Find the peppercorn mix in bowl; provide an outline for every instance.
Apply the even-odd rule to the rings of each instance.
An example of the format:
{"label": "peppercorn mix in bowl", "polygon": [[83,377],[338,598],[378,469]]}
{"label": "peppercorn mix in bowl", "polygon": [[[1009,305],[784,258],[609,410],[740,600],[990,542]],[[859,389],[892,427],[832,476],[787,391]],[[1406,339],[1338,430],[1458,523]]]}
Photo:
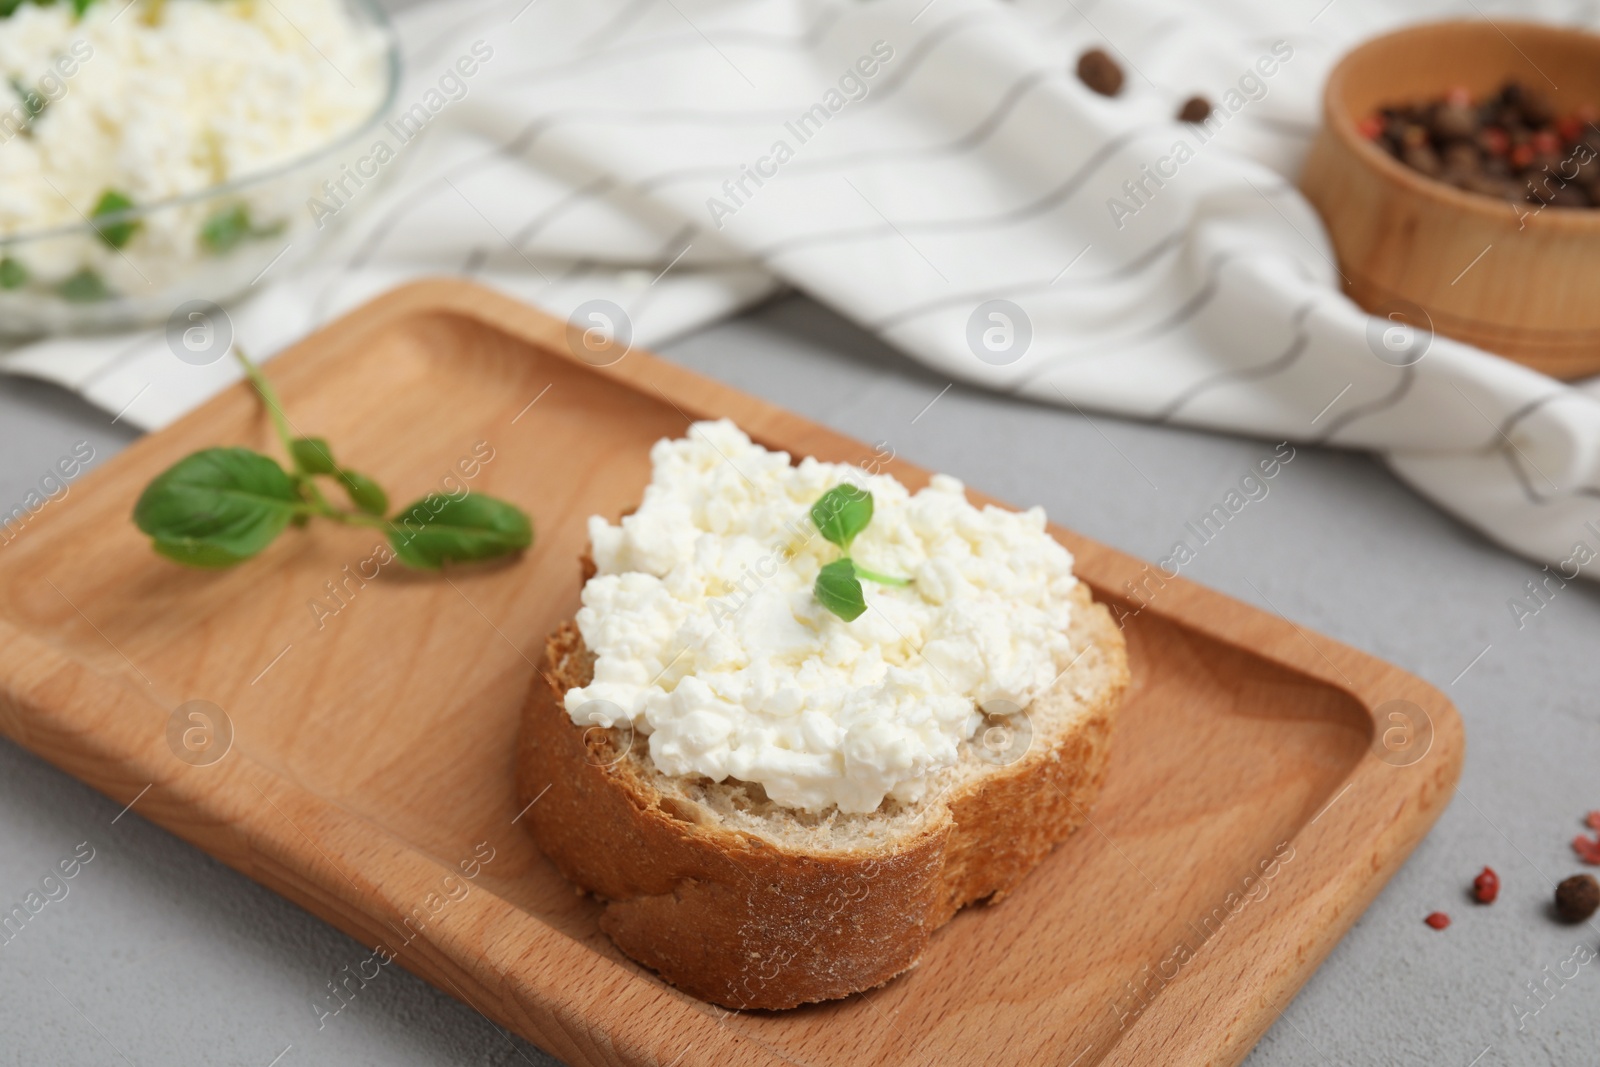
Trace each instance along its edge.
{"label": "peppercorn mix in bowl", "polygon": [[1558,113],[1541,90],[1512,79],[1486,98],[1476,99],[1466,87],[1454,86],[1438,99],[1387,106],[1358,124],[1362,133],[1412,170],[1469,192],[1542,207],[1600,208],[1600,109],[1589,103],[1564,114]]}
{"label": "peppercorn mix in bowl", "polygon": [[1300,177],[1300,186],[1324,218],[1349,295],[1371,313],[1469,343],[1564,379],[1600,373],[1600,303],[1592,299],[1592,279],[1600,268],[1600,212],[1586,209],[1600,149],[1600,130],[1585,129],[1586,117],[1600,109],[1600,36],[1558,27],[1479,20],[1419,25],[1366,42],[1347,55],[1330,74],[1324,93],[1323,124]]}

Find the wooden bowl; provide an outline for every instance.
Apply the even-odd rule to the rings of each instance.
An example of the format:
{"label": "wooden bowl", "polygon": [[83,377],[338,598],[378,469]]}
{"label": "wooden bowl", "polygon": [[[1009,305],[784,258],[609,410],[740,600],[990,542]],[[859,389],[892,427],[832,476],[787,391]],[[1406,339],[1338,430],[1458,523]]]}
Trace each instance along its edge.
{"label": "wooden bowl", "polygon": [[1434,100],[1456,85],[1469,89],[1475,99],[1494,93],[1511,77],[1542,93],[1562,112],[1600,103],[1600,37],[1558,27],[1480,20],[1424,24],[1371,40],[1348,54],[1331,73],[1324,92],[1324,123],[1307,160],[1299,185],[1321,214],[1332,239],[1348,292],[1366,310],[1415,323],[1415,307],[1425,313],[1432,329],[1566,380],[1600,373],[1600,208],[1544,208],[1462,191],[1409,169],[1359,133],[1357,123],[1385,105]]}

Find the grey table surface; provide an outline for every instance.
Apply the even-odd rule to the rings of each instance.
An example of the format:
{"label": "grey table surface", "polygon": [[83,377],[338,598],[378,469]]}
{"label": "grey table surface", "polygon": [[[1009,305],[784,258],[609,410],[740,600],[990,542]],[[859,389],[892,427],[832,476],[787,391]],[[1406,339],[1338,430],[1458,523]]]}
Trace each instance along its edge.
{"label": "grey table surface", "polygon": [[[1546,913],[1552,882],[1580,867],[1569,846],[1583,811],[1600,807],[1600,717],[1592,698],[1600,679],[1600,590],[1570,585],[1520,631],[1506,603],[1538,569],[1501,551],[1414,496],[1366,455],[1301,448],[1262,500],[1249,505],[1185,572],[1197,580],[1404,666],[1445,690],[1460,707],[1470,740],[1461,789],[1439,824],[1266,1035],[1248,1062],[1254,1067],[1296,1064],[1577,1064],[1597,1061],[1600,961],[1535,1000],[1526,985],[1560,969],[1578,944],[1596,948],[1593,929],[1556,926]],[[84,841],[94,856],[0,953],[0,1063],[97,1065],[550,1064],[553,1060],[422,981],[390,967],[345,1011],[320,1027],[314,1002],[336,970],[367,951],[341,933],[8,742],[0,742],[0,901],[9,908]],[[805,298],[789,295],[664,349],[668,358],[867,441],[888,440],[900,455],[1021,505],[1042,504],[1055,520],[1146,559],[1156,559],[1273,444],[1089,416],[951,385]],[[102,461],[136,436],[72,396],[35,383],[0,378],[0,504],[19,499],[58,458],[86,439]],[[1466,885],[1485,863],[1501,872],[1505,890],[1492,908],[1469,904]],[[1453,914],[1455,925],[1438,933],[1421,921],[1436,908]]]}

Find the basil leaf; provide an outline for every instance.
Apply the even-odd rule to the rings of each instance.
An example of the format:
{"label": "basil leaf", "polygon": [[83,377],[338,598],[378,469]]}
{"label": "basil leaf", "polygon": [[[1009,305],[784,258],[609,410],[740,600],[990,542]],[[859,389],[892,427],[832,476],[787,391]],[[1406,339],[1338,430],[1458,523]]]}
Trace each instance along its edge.
{"label": "basil leaf", "polygon": [[256,555],[269,544],[304,507],[294,481],[275,460],[243,448],[209,448],[186,457],[154,479],[141,495],[132,514],[137,527],[152,538],[156,552],[191,566],[224,567]]}
{"label": "basil leaf", "polygon": [[332,457],[330,446],[325,439],[318,437],[305,437],[292,440],[290,444],[291,456],[298,469],[313,474],[333,474],[337,472],[337,467]]}
{"label": "basil leaf", "polygon": [[111,298],[113,294],[98,274],[91,268],[85,267],[60,283],[57,290],[66,301],[76,303],[87,303],[103,301]]}
{"label": "basil leaf", "polygon": [[29,279],[29,272],[21,263],[9,257],[0,258],[0,289],[11,290],[20,288],[26,284]]}
{"label": "basil leaf", "polygon": [[230,208],[221,210],[211,216],[201,225],[200,242],[205,249],[215,255],[224,255],[246,240],[270,237],[281,233],[285,227],[282,221],[265,227],[257,227],[253,222],[247,205],[240,204]]}
{"label": "basil leaf", "polygon": [[248,558],[214,545],[196,541],[172,541],[159,539],[153,539],[152,546],[157,554],[189,567],[208,569],[223,569],[234,565]]}
{"label": "basil leaf", "polygon": [[847,551],[856,536],[866,528],[873,516],[873,499],[870,492],[844,482],[829,490],[812,505],[810,511],[811,518],[825,539]]}
{"label": "basil leaf", "polygon": [[[121,249],[130,241],[142,224],[136,219],[127,219],[122,221],[97,225],[96,228],[105,244],[114,249]],[[129,197],[119,191],[107,189],[102,195],[91,214],[91,219],[121,215],[134,209],[135,204]]]}
{"label": "basil leaf", "polygon": [[219,255],[226,253],[253,234],[248,208],[242,204],[218,212],[209,217],[202,225],[200,236],[201,243],[209,252]]}
{"label": "basil leaf", "polygon": [[95,0],[73,0],[74,13],[80,20]]}
{"label": "basil leaf", "polygon": [[437,569],[447,562],[470,562],[506,556],[529,546],[533,540],[532,524],[527,515],[515,506],[495,498],[473,493],[458,499],[433,493],[404,509],[390,524],[389,539],[399,559],[408,566],[423,569]]}
{"label": "basil leaf", "polygon": [[863,592],[851,559],[844,558],[831,562],[820,569],[814,584],[814,596],[825,608],[846,622],[852,621],[867,610]]}
{"label": "basil leaf", "polygon": [[[9,83],[20,99],[30,121],[38,116],[45,110],[47,102],[38,92],[26,86],[18,78],[12,78]],[[25,123],[24,129],[28,128]]]}
{"label": "basil leaf", "polygon": [[371,515],[383,516],[388,510],[388,499],[384,490],[371,478],[358,472],[340,469],[337,475],[353,505],[361,511]]}

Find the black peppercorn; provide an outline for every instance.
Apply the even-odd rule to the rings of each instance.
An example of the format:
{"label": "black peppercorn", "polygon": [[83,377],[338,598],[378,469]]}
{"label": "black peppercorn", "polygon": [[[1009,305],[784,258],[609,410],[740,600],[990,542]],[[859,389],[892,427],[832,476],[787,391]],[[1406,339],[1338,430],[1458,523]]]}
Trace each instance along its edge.
{"label": "black peppercorn", "polygon": [[1095,92],[1108,97],[1117,95],[1123,86],[1124,76],[1122,69],[1111,56],[1101,49],[1093,49],[1081,55],[1077,65],[1077,74],[1086,86]]}
{"label": "black peppercorn", "polygon": [[1592,875],[1578,874],[1565,879],[1557,886],[1555,894],[1555,906],[1558,917],[1564,922],[1577,923],[1587,921],[1600,906],[1600,885]]}
{"label": "black peppercorn", "polygon": [[1196,124],[1205,122],[1212,114],[1212,105],[1203,96],[1193,96],[1183,104],[1177,116],[1180,121]]}

